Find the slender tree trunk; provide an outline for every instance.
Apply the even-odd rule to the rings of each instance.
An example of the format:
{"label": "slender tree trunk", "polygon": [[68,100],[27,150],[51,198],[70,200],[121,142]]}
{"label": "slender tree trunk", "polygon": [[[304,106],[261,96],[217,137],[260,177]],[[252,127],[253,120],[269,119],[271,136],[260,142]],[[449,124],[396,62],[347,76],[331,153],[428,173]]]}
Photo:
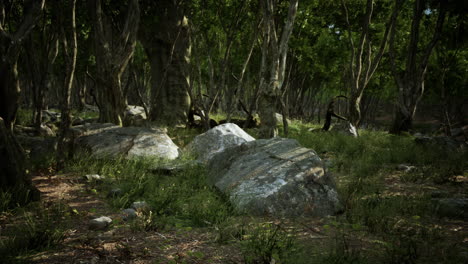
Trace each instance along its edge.
{"label": "slender tree trunk", "polygon": [[[57,165],[58,169],[63,169],[67,150],[66,146],[69,130],[71,126],[71,93],[74,80],[77,52],[77,41],[75,17],[76,0],[72,0],[71,5],[71,18],[69,31],[65,28],[64,21],[66,21],[67,15],[62,22],[62,40],[65,57],[66,73],[63,89],[63,100],[61,104],[61,122],[57,148]],[[71,35],[68,38],[67,35]]]}

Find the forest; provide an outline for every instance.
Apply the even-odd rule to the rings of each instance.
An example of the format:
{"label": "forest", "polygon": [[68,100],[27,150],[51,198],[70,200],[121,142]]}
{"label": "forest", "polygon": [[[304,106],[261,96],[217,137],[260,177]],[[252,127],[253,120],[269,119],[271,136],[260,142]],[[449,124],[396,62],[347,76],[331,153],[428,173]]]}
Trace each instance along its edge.
{"label": "forest", "polygon": [[238,263],[253,264],[380,263],[468,263],[468,1],[460,0],[39,0],[0,0],[0,263]]}

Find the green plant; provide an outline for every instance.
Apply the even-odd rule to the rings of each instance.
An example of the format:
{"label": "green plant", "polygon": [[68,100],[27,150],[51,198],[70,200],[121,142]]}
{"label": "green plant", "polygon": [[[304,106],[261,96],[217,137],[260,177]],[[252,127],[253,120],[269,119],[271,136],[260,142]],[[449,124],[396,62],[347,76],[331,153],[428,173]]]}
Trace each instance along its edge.
{"label": "green plant", "polygon": [[29,251],[45,250],[57,246],[65,237],[70,213],[67,207],[61,204],[49,207],[45,207],[42,205],[32,204],[26,208],[22,218],[18,219],[18,224],[13,225],[4,235],[8,238],[0,241],[0,255],[4,256],[9,261],[13,261],[15,257]]}
{"label": "green plant", "polygon": [[28,126],[28,125],[32,124],[33,118],[33,109],[19,108],[17,112],[16,123],[17,124],[24,126]]}
{"label": "green plant", "polygon": [[268,264],[273,262],[276,263],[296,263],[292,257],[296,254],[298,249],[295,243],[294,237],[282,226],[278,224],[268,223],[255,224],[255,225],[249,229],[241,242],[241,247],[245,263],[252,264]]}

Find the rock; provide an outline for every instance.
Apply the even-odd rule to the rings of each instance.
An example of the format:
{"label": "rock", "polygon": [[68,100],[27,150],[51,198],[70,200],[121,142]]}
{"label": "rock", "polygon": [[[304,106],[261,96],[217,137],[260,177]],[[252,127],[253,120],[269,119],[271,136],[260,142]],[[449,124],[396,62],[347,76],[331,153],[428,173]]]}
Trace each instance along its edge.
{"label": "rock", "polygon": [[38,161],[44,160],[49,158],[54,157],[55,153],[57,149],[57,139],[53,137],[38,137],[20,136],[16,136],[23,148],[27,153],[29,149],[29,157],[31,160]]}
{"label": "rock", "polygon": [[[122,127],[104,124],[91,124],[88,126],[74,128],[74,135],[80,135],[75,139],[75,143],[78,149],[87,151],[92,155],[98,157],[114,157],[123,156],[127,158],[133,158],[146,157],[167,159],[171,160],[176,159],[179,155],[179,149],[172,141],[168,135],[162,129],[152,128]],[[94,127],[95,129],[88,130],[84,127]]]}
{"label": "rock", "polygon": [[126,110],[124,113],[124,122],[123,122],[125,126],[140,126],[144,125],[144,122],[147,118],[146,114],[143,107],[140,106],[128,105]]}
{"label": "rock", "polygon": [[42,113],[42,118],[41,122],[43,123],[56,122],[60,120],[61,115],[62,114],[51,110],[43,110]]}
{"label": "rock", "polygon": [[403,172],[407,173],[411,172],[417,169],[416,168],[415,166],[412,166],[404,164],[399,164],[398,166],[397,164],[397,169],[401,171],[405,171]]}
{"label": "rock", "polygon": [[104,216],[101,216],[101,217],[90,220],[89,225],[89,229],[94,230],[101,230],[105,229],[112,223],[112,219],[108,217]]}
{"label": "rock", "polygon": [[456,217],[467,219],[468,217],[468,198],[434,198],[432,200],[434,204],[436,213],[440,216],[443,217],[451,217],[458,218]]}
{"label": "rock", "polygon": [[70,130],[75,138],[82,136],[88,136],[104,132],[105,130],[116,129],[120,127],[110,123],[84,123],[86,124],[76,126],[72,128]]}
{"label": "rock", "polygon": [[123,193],[121,189],[119,188],[113,188],[115,189],[111,189],[108,194],[107,197],[111,198],[118,197],[122,196]]}
{"label": "rock", "polygon": [[256,140],[248,134],[237,125],[232,123],[227,123],[215,127],[202,134],[195,137],[193,141],[186,146],[185,150],[195,155],[200,162],[206,163],[217,153],[221,152],[228,148],[232,147],[237,146],[243,143]]}
{"label": "rock", "polygon": [[122,210],[122,219],[125,221],[133,219],[137,217],[137,214],[135,209],[131,208],[127,208],[127,209]]}
{"label": "rock", "polygon": [[[282,125],[283,123],[283,115],[278,113],[275,113],[275,117],[278,125],[279,124]],[[289,125],[290,121],[289,119],[288,119],[286,119]]]}
{"label": "rock", "polygon": [[99,182],[104,180],[106,178],[103,176],[101,176],[97,174],[88,174],[84,176],[83,177],[88,181],[94,181]]}
{"label": "rock", "polygon": [[435,190],[430,193],[430,196],[433,198],[441,198],[446,197],[450,194],[448,192],[439,190]]}
{"label": "rock", "polygon": [[75,118],[72,122],[72,126],[76,126],[85,124],[85,120],[83,118],[79,117],[77,118]]}
{"label": "rock", "polygon": [[131,208],[135,210],[144,210],[149,207],[147,203],[144,201],[136,201],[132,203]]}
{"label": "rock", "polygon": [[97,106],[86,104],[84,104],[84,107],[86,111],[95,112],[99,112],[99,108]]}
{"label": "rock", "polygon": [[300,146],[297,140],[278,138],[250,141],[238,146],[228,148],[214,156],[208,164],[208,181],[228,196],[230,201],[237,210],[253,215],[294,216],[322,216],[331,215],[338,212],[341,208],[334,182],[330,175],[326,172],[322,161],[314,151]]}
{"label": "rock", "polygon": [[352,123],[346,122],[342,122],[340,123],[336,123],[330,130],[331,132],[335,132],[356,137],[358,137],[358,133],[356,127],[351,124]]}
{"label": "rock", "polygon": [[306,131],[313,133],[318,133],[324,131],[320,128],[310,128]]}
{"label": "rock", "polygon": [[466,143],[463,141],[459,141],[451,137],[443,136],[430,137],[428,136],[424,136],[420,137],[416,137],[415,140],[416,143],[422,145],[429,147],[438,147],[445,150],[450,152],[453,151],[457,151],[462,150],[467,148]]}
{"label": "rock", "polygon": [[454,128],[450,130],[451,135],[452,137],[456,137],[462,135],[463,135],[463,129],[461,128]]}
{"label": "rock", "polygon": [[56,133],[50,128],[46,125],[42,124],[40,126],[39,132],[40,136],[49,137],[55,137],[56,135]]}
{"label": "rock", "polygon": [[201,163],[197,161],[189,160],[190,161],[179,162],[172,164],[164,164],[156,166],[150,169],[151,172],[156,174],[171,175],[175,174],[182,171],[188,167],[199,165],[201,165]]}

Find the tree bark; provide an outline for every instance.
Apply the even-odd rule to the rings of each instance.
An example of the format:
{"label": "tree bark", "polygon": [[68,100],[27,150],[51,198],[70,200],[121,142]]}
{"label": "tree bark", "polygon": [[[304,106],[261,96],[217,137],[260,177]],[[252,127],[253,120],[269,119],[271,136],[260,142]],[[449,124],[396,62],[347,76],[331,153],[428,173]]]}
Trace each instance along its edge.
{"label": "tree bark", "polygon": [[[187,121],[187,117],[190,106],[189,87],[189,69],[190,43],[188,29],[188,21],[183,12],[181,5],[178,1],[166,0],[159,2],[157,6],[151,9],[151,16],[159,17],[155,27],[140,27],[139,37],[142,42],[151,65],[151,95],[150,120],[157,121],[166,125],[185,124]],[[151,19],[147,17],[143,19]]]}
{"label": "tree bark", "polygon": [[346,22],[348,26],[348,36],[351,52],[351,56],[348,71],[349,79],[351,84],[350,89],[350,95],[348,107],[350,121],[354,126],[358,127],[362,118],[360,106],[361,101],[364,91],[377,68],[379,64],[389,40],[389,36],[396,23],[398,14],[402,4],[403,0],[395,0],[395,2],[392,13],[387,22],[384,34],[381,40],[377,53],[373,56],[369,32],[373,11],[373,0],[367,0],[365,18],[362,27],[359,43],[355,44],[351,32],[347,6],[346,5],[345,0],[342,0],[342,6],[344,11]]}
{"label": "tree bark", "polygon": [[96,79],[97,91],[96,98],[100,107],[99,122],[109,122],[122,126],[123,122],[124,112],[126,108],[126,101],[122,90],[121,77],[129,61],[133,54],[136,43],[136,39],[140,17],[140,10],[138,0],[133,0],[129,1],[127,16],[121,32],[114,32],[117,30],[111,24],[108,17],[102,11],[101,0],[95,0],[95,32],[96,60],[98,72]]}
{"label": "tree bark", "polygon": [[67,150],[66,143],[68,137],[68,133],[71,126],[71,94],[74,78],[77,55],[77,41],[75,17],[76,0],[72,0],[71,5],[71,14],[70,29],[65,28],[66,15],[62,21],[62,41],[64,52],[66,72],[65,80],[63,88],[63,95],[61,105],[61,118],[60,131],[57,146],[57,166],[59,170],[63,168],[67,156],[66,154]]}
{"label": "tree bark", "polygon": [[[7,29],[4,18],[0,19],[0,123],[0,188],[5,189],[21,186],[25,186],[25,196],[29,190],[37,194],[37,190],[32,186],[31,181],[25,170],[25,156],[22,148],[17,141],[12,131],[15,120],[19,102],[20,90],[17,67],[17,63],[20,51],[21,44],[25,38],[36,24],[44,7],[45,1],[33,1],[31,7],[26,14],[24,19],[15,32],[11,32],[11,28]],[[4,17],[6,13],[3,0],[0,4],[0,15]]]}
{"label": "tree bark", "polygon": [[297,11],[298,0],[290,0],[288,14],[286,21],[283,27],[281,37],[277,37],[277,30],[274,17],[276,12],[275,8],[277,4],[275,0],[268,0],[264,1],[260,1],[263,14],[263,38],[262,65],[259,88],[260,89],[259,114],[261,120],[260,137],[267,138],[276,137],[278,133],[276,126],[276,106],[278,101],[278,97],[281,96],[281,91],[285,77],[286,60],[288,49],[288,43],[292,30]]}
{"label": "tree bark", "polygon": [[406,53],[406,61],[405,70],[398,72],[395,60],[395,49],[394,45],[395,39],[396,29],[392,29],[390,40],[390,49],[389,53],[390,57],[392,72],[398,88],[398,94],[395,117],[389,132],[393,134],[399,134],[402,132],[407,132],[411,130],[413,124],[413,120],[418,104],[424,93],[424,82],[428,61],[433,49],[440,37],[445,18],[447,1],[441,0],[439,5],[437,22],[431,39],[424,49],[419,61],[418,60],[418,47],[420,30],[419,30],[423,12],[426,9],[425,0],[416,0],[413,9],[413,18],[411,27],[410,38]]}

